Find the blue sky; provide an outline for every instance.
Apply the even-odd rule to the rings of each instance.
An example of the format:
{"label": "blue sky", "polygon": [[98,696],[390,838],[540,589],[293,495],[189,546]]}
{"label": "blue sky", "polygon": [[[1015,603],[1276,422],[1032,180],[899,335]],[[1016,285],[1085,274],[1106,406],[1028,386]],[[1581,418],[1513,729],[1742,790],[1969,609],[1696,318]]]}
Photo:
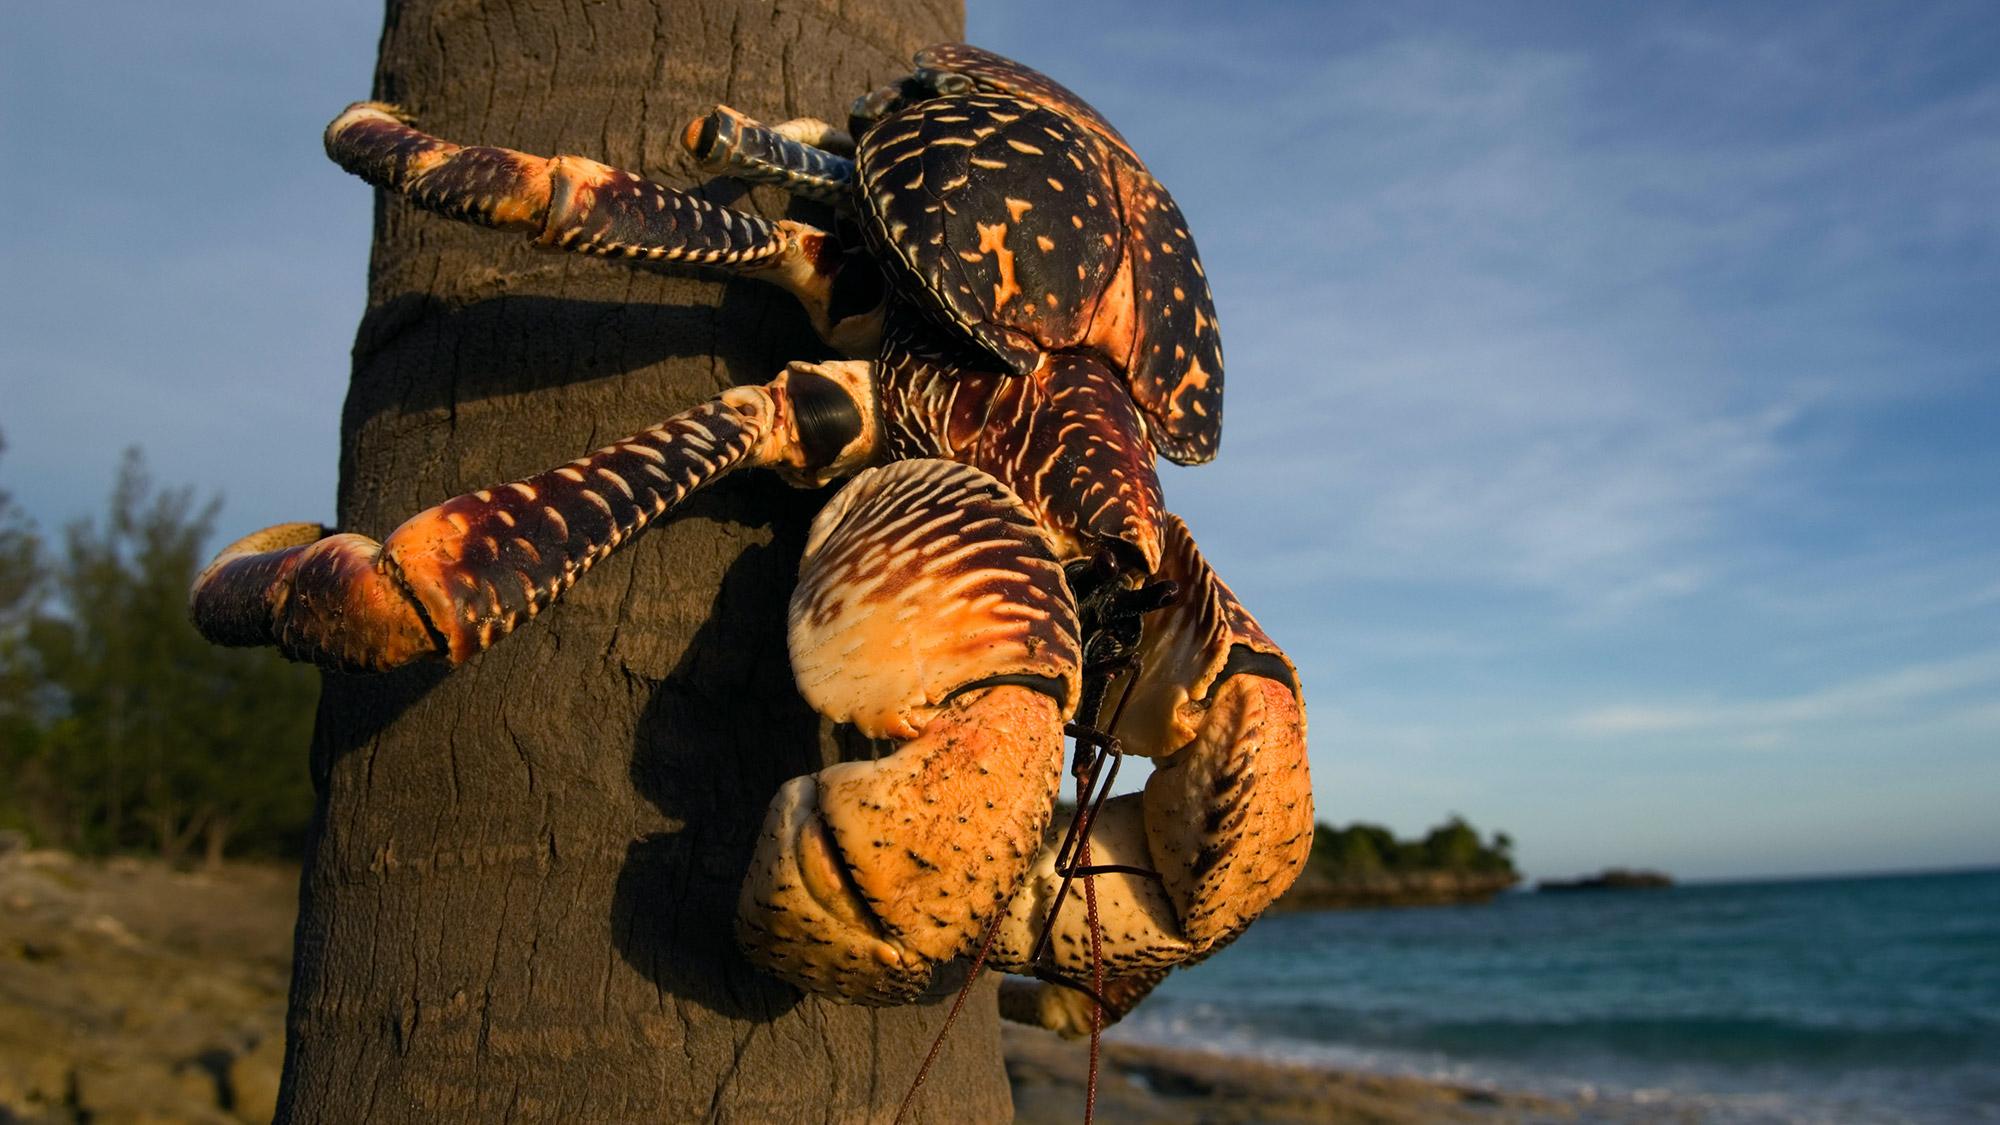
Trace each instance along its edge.
{"label": "blue sky", "polygon": [[[2000,11],[1985,4],[974,4],[969,37],[1056,74],[1115,120],[1183,205],[1213,281],[1229,359],[1228,431],[1216,465],[1166,474],[1167,492],[1234,586],[1298,660],[1307,682],[1321,815],[1420,830],[1452,811],[1513,833],[1529,870],[1554,875],[1624,861],[1709,876],[2000,862],[2000,79]],[[0,138],[11,167],[0,298],[0,479],[47,529],[100,507],[119,447],[140,443],[162,479],[224,490],[223,533],[330,514],[348,350],[363,298],[371,193],[323,160],[318,130],[368,87],[380,11],[373,5],[31,5],[9,19]]]}

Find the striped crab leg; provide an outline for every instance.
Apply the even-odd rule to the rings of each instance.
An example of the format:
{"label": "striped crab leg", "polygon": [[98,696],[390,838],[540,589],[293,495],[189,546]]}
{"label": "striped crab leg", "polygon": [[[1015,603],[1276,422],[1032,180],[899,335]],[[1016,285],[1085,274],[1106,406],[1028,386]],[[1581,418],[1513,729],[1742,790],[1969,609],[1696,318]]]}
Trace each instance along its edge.
{"label": "striped crab leg", "polygon": [[823,146],[842,147],[851,154],[854,141],[821,121],[802,119],[768,127],[727,106],[718,106],[714,111],[690,122],[682,135],[682,145],[705,170],[753,182],[778,186],[795,195],[842,209],[851,204],[854,176],[854,161]]}
{"label": "striped crab leg", "polygon": [[422,660],[465,661],[550,605],[592,566],[700,488],[741,467],[774,467],[809,485],[846,474],[872,458],[876,441],[870,364],[844,361],[794,365],[770,384],[732,388],[714,399],[552,470],[456,497],[410,518],[381,542],[304,523],[268,528],[227,547],[196,579],[190,595],[191,616],[205,637],[224,645],[274,645],[290,658],[344,671],[379,671]]}
{"label": "striped crab leg", "polygon": [[[1294,882],[1311,848],[1313,815],[1302,700],[1294,668],[1205,562],[1180,519],[1164,519],[1162,563],[1153,576],[1179,586],[1175,602],[1146,616],[1135,673],[1122,674],[1108,692],[1120,750],[1156,759],[1144,792],[1107,800],[1088,828],[1102,953],[1107,1024],[1125,1014],[1175,966],[1201,960],[1232,940]],[[1069,823],[1056,824],[1000,928],[991,957],[993,965],[1023,975],[1051,966],[1071,981],[1092,979],[1092,938],[1082,894],[1061,895],[1057,851]],[[1092,998],[1067,986],[1009,981],[1001,996],[1004,1015],[1076,1036],[1090,1031]],[[1053,954],[1053,966],[1037,965],[1035,954]]]}
{"label": "striped crab leg", "polygon": [[[464,146],[420,131],[401,109],[381,102],[352,104],[328,125],[324,137],[327,154],[341,167],[372,184],[404,196],[419,207],[460,221],[527,234],[538,247],[648,262],[732,269],[786,288],[805,305],[820,335],[848,355],[872,354],[880,331],[879,287],[871,267],[844,269],[853,259],[830,233],[794,220],[769,221],[725,207],[597,161],[576,155],[539,156],[497,146]],[[864,296],[834,293],[842,273]]]}

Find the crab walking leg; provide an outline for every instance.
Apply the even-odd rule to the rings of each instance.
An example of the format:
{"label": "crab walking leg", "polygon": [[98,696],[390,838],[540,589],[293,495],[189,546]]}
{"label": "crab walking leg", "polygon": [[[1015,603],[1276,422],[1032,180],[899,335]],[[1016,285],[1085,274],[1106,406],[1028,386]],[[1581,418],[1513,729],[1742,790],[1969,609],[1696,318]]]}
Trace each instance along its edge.
{"label": "crab walking leg", "polygon": [[899,745],[879,761],[842,763],[787,783],[772,802],[739,902],[738,936],[752,960],[805,989],[878,1005],[905,1001],[927,988],[935,966],[967,951],[1012,898],[1040,843],[1060,777],[1064,718],[1077,704],[1080,647],[1075,607],[1056,558],[1017,495],[980,470],[943,460],[900,461],[859,475],[815,520],[791,606],[789,644],[800,691],[822,714]]}
{"label": "crab walking leg", "polygon": [[[1311,850],[1313,814],[1302,701],[1290,662],[1209,568],[1178,517],[1163,521],[1164,551],[1156,578],[1173,580],[1180,589],[1176,602],[1146,617],[1138,651],[1139,672],[1116,680],[1108,694],[1121,750],[1156,759],[1144,792],[1108,800],[1090,829],[1091,863],[1155,871],[1159,880],[1122,872],[1094,875],[1107,984],[1108,1019],[1117,1019],[1175,965],[1202,959],[1232,940],[1292,884]],[[1030,956],[1061,882],[1054,855],[1067,823],[1058,823],[1001,927],[991,959],[1009,972],[1033,972]],[[1088,1033],[1090,1000],[1070,988],[1018,985],[1007,1001],[1008,1014],[1073,1034]],[[1055,966],[1072,979],[1088,979],[1090,940],[1082,897],[1073,887],[1052,925]]]}
{"label": "crab walking leg", "polygon": [[823,230],[791,220],[772,222],[723,207],[597,161],[574,155],[544,157],[498,147],[464,146],[421,132],[396,106],[364,101],[350,106],[326,127],[327,154],[341,167],[369,182],[404,196],[418,206],[458,220],[528,234],[538,246],[610,257],[733,268],[789,290],[806,306],[820,334],[853,356],[873,352],[873,339],[835,340],[829,314],[835,281],[846,259],[837,241]]}
{"label": "crab walking leg", "polygon": [[739,467],[775,467],[811,484],[851,471],[871,458],[875,441],[870,364],[847,361],[794,365],[769,385],[732,388],[713,400],[545,473],[452,498],[407,520],[382,542],[306,524],[279,525],[231,544],[197,577],[190,595],[191,616],[209,640],[226,645],[274,645],[290,658],[348,671],[379,671],[424,659],[466,660],[551,604],[589,568],[698,489]]}
{"label": "crab walking leg", "polygon": [[769,128],[725,105],[691,121],[682,135],[683,147],[708,171],[781,187],[793,194],[835,207],[849,205],[854,177],[853,161],[791,135],[817,126],[824,138],[837,138],[824,123],[800,121]]}
{"label": "crab walking leg", "polygon": [[853,134],[820,118],[802,117],[787,120],[768,127],[770,131],[792,141],[821,150],[831,155],[850,159],[855,155],[856,143]]}

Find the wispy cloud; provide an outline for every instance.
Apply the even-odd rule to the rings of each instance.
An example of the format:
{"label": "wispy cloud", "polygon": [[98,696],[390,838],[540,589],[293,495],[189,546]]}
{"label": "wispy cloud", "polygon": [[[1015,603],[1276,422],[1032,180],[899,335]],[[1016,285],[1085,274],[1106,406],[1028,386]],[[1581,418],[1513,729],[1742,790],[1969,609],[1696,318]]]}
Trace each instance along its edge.
{"label": "wispy cloud", "polygon": [[[1648,178],[1580,138],[1586,62],[1547,51],[1492,51],[1444,41],[1398,41],[1306,71],[1284,97],[1269,161],[1289,160],[1297,179],[1271,189],[1300,216],[1297,228],[1264,229],[1238,242],[1224,230],[1223,272],[1246,242],[1265,276],[1228,275],[1223,314],[1238,330],[1230,367],[1239,383],[1283,380],[1282,392],[1240,396],[1232,406],[1231,464],[1215,477],[1219,494],[1247,476],[1294,482],[1333,534],[1305,534],[1266,561],[1273,574],[1484,582],[1541,590],[1601,609],[1693,592],[1716,568],[1699,550],[1731,503],[1766,486],[1783,465],[1782,430],[1800,407],[1783,392],[1738,399],[1717,342],[1692,329],[1681,285],[1701,246],[1648,215],[1633,185]],[[1703,229],[1700,242],[1743,239],[1742,230]],[[1671,168],[1675,154],[1658,152],[1652,162]]]}
{"label": "wispy cloud", "polygon": [[[1940,712],[1955,698],[1974,691],[1990,693],[2000,689],[2000,648],[1949,659],[1920,663],[1803,692],[1771,698],[1722,703],[1687,702],[1615,705],[1593,708],[1570,717],[1564,725],[1570,733],[1587,737],[1613,737],[1694,731],[1735,735],[1740,745],[1775,745],[1801,728],[1827,724],[1931,716]],[[1976,700],[1970,717],[1988,714],[2000,720],[2000,707]]]}
{"label": "wispy cloud", "polygon": [[[1257,208],[1198,215],[1230,338],[1231,432],[1218,468],[1175,479],[1176,496],[1224,534],[1279,543],[1250,562],[1253,580],[1284,587],[1331,578],[1479,585],[1544,593],[1581,620],[1610,618],[1742,580],[1760,545],[1765,513],[1812,506],[1847,448],[1825,421],[1883,400],[1967,394],[1969,364],[1915,344],[1894,316],[1936,288],[1925,254],[1994,233],[1980,175],[2000,171],[1975,122],[1993,117],[1994,88],[1978,89],[1862,119],[1846,130],[1776,124],[1774,115],[1798,112],[1827,77],[1804,67],[1765,77],[1773,119],[1720,121],[1609,97],[1628,58],[1595,45],[1523,46],[1422,27],[1326,57],[1276,67],[1264,44],[1213,61],[1222,78],[1270,88],[1269,127],[1238,137],[1239,161],[1191,169],[1195,183],[1256,168]],[[1732,79],[1771,62],[1757,41],[1728,54],[1724,35],[1671,48]],[[1276,530],[1233,502],[1249,482],[1284,482],[1307,506]],[[1193,137],[1226,135],[1239,110],[1196,89],[1173,105]]]}

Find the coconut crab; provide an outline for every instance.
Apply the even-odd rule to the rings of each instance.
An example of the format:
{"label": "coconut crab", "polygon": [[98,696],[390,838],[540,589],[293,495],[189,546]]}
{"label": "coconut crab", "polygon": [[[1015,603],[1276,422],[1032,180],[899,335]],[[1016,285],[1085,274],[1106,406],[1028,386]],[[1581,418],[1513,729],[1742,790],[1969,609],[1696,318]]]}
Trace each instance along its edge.
{"label": "coconut crab", "polygon": [[[737,932],[752,961],[805,989],[870,1004],[904,1003],[929,988],[935,968],[975,949],[998,968],[1043,978],[1002,991],[1008,1015],[1076,1035],[1127,1011],[1169,971],[1230,941],[1292,882],[1310,847],[1312,816],[1300,695],[1293,666],[1215,575],[1161,498],[1154,456],[1195,464],[1214,456],[1221,426],[1221,356],[1208,289],[1179,210],[1115,129],[1075,95],[1029,68],[965,45],[921,51],[913,75],[857,101],[846,132],[812,120],[767,127],[724,107],[693,121],[681,140],[703,166],[832,205],[834,230],[743,214],[587,159],[456,144],[424,133],[398,108],[359,102],[328,125],[327,151],[342,167],[435,213],[529,236],[550,249],[730,270],[787,288],[843,361],[791,364],[767,384],[740,387],[552,470],[455,497],[413,517],[380,542],[310,524],[278,525],[232,544],[198,577],[190,599],[196,624],[219,644],[273,644],[290,657],[356,673],[426,660],[465,661],[550,606],[593,565],[705,485],[737,469],[768,467],[807,487],[847,481],[813,523],[791,604],[788,643],[800,694],[820,712],[896,747],[877,761],[842,763],[786,784],[772,801],[739,901]],[[1108,800],[1104,749],[1157,759],[1143,792]],[[1051,825],[1067,732],[1078,740],[1079,811]]]}

